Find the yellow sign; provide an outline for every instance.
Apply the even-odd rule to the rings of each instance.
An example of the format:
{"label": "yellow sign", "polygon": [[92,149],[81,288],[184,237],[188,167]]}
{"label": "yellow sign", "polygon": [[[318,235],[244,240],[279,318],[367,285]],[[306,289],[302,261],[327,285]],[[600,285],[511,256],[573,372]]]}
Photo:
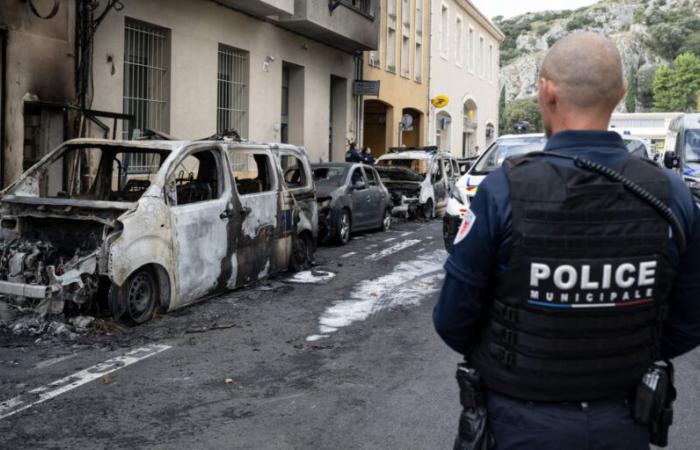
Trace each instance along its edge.
{"label": "yellow sign", "polygon": [[447,96],[443,95],[439,95],[432,99],[431,103],[434,107],[439,109],[447,106],[449,102],[449,98]]}

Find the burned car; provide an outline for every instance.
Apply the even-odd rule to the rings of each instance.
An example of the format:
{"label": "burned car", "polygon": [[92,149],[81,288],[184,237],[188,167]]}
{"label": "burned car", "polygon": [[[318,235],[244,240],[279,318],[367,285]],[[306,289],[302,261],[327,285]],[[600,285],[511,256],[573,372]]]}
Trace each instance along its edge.
{"label": "burned car", "polygon": [[392,210],[393,214],[415,217],[419,216],[429,219],[443,214],[447,203],[447,199],[454,183],[459,177],[459,168],[454,157],[449,153],[438,151],[436,147],[426,147],[422,148],[393,148],[390,153],[381,156],[377,161],[375,167],[381,178],[391,194],[394,206]]}
{"label": "burned car", "polygon": [[319,207],[319,235],[322,242],[334,242],[343,245],[349,241],[351,233],[366,230],[380,230],[387,231],[391,225],[391,211],[392,205],[391,198],[387,189],[374,169],[370,166],[357,163],[322,163],[312,165],[314,178],[316,184]]}
{"label": "burned car", "polygon": [[4,300],[50,313],[96,311],[108,308],[114,318],[137,324],[149,320],[159,306],[164,312],[181,307],[213,294],[246,285],[271,274],[308,264],[309,250],[293,252],[293,248],[313,248],[315,217],[309,217],[298,206],[286,185],[273,146],[221,141],[117,141],[80,139],[66,142],[37,163],[0,194],[0,295]]}

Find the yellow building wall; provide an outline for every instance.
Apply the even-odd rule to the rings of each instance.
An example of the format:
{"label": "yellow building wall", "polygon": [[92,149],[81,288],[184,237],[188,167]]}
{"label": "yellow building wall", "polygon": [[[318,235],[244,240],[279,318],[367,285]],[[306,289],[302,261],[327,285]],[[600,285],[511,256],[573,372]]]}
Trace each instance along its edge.
{"label": "yellow building wall", "polygon": [[[378,66],[370,64],[371,56],[369,51],[364,53],[364,80],[380,80],[380,91],[378,97],[368,96],[364,97],[364,110],[363,145],[371,147],[375,156],[383,154],[390,147],[402,145],[413,146],[424,146],[427,142],[429,94],[430,8],[430,0],[409,0],[410,17],[409,68],[407,77],[401,75],[403,0],[381,0],[379,60]],[[388,27],[388,3],[392,1],[396,2],[396,33],[395,46],[396,64],[393,72],[388,68],[387,61]],[[416,76],[415,63],[416,33],[416,2],[422,2],[422,65],[419,80]],[[399,124],[405,109],[410,109],[412,114],[418,119],[413,131],[405,131],[399,137]],[[386,109],[382,114],[382,105]],[[381,119],[384,115],[383,124]]]}

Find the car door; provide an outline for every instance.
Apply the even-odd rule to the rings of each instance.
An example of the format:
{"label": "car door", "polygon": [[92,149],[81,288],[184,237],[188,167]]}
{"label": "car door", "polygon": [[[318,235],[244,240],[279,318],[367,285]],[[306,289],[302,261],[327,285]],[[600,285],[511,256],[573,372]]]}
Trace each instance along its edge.
{"label": "car door", "polygon": [[237,193],[242,207],[242,220],[240,234],[237,238],[237,262],[238,274],[235,286],[243,286],[265,277],[271,273],[286,269],[287,262],[291,246],[291,210],[279,208],[283,202],[274,156],[266,146],[245,146],[235,145],[229,147],[229,155]]}
{"label": "car door", "polygon": [[366,228],[371,222],[371,193],[365,176],[361,166],[358,165],[353,167],[349,175],[349,187],[351,191],[352,211],[352,229],[358,229]]}
{"label": "car door", "polygon": [[283,178],[285,182],[288,192],[293,196],[295,202],[300,210],[300,220],[307,223],[300,224],[302,229],[306,229],[310,230],[314,239],[318,238],[318,207],[311,168],[307,155],[303,148],[280,146],[274,150],[278,160]]}
{"label": "car door", "polygon": [[368,222],[375,226],[380,226],[383,220],[385,208],[384,195],[377,173],[372,167],[366,166],[363,167],[367,181],[368,189],[370,193],[370,202],[368,212]]}
{"label": "car door", "polygon": [[437,210],[445,207],[447,196],[447,189],[446,176],[444,168],[443,157],[435,157],[431,169],[431,179],[434,191],[434,203]]}
{"label": "car door", "polygon": [[221,147],[195,146],[186,151],[182,157],[175,161],[168,173],[166,185],[166,195],[170,210],[173,232],[176,272],[175,277],[178,293],[183,305],[189,303],[225,287],[233,269],[230,263],[234,250],[228,230],[237,226],[237,208],[232,199],[232,184],[229,171],[225,169],[226,159]]}

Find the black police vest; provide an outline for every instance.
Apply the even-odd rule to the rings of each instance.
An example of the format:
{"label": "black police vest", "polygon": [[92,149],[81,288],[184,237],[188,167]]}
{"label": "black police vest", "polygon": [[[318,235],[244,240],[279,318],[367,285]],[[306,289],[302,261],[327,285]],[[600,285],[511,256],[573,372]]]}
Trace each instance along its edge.
{"label": "black police vest", "polygon": [[[550,157],[529,155],[506,161],[504,168],[509,182],[512,207],[512,251],[507,270],[498,276],[490,296],[490,313],[485,321],[480,342],[469,357],[490,389],[523,400],[547,402],[581,401],[627,395],[652,362],[658,359],[661,324],[665,319],[669,293],[675,274],[669,258],[671,239],[669,225],[658,212],[617,184],[597,174],[553,164]],[[650,163],[630,157],[618,171],[668,204],[670,186],[665,174]]]}

